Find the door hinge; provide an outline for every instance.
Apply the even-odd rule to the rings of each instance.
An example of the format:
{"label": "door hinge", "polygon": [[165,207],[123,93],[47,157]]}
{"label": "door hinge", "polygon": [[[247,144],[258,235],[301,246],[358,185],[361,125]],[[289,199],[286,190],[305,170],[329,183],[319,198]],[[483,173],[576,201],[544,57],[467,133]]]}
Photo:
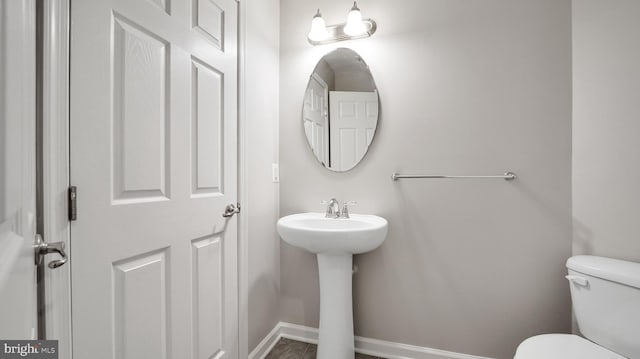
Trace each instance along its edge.
{"label": "door hinge", "polygon": [[70,186],[68,190],[68,219],[69,221],[73,221],[77,220],[77,187],[75,186]]}

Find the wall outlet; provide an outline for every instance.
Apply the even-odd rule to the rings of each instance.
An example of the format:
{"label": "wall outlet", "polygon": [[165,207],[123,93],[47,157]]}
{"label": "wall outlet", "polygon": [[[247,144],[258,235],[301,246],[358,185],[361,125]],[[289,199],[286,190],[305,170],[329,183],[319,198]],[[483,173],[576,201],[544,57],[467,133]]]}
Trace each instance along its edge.
{"label": "wall outlet", "polygon": [[272,166],[272,181],[275,183],[279,183],[280,179],[279,172],[279,164],[277,163],[273,163]]}

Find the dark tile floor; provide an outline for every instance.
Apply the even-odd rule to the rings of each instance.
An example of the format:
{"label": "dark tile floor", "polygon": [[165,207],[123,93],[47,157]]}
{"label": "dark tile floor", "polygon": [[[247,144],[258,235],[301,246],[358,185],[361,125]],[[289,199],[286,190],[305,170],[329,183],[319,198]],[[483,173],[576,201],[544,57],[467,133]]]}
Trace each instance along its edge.
{"label": "dark tile floor", "polygon": [[[284,338],[281,338],[266,357],[265,359],[316,359],[316,354],[317,346],[315,345]],[[357,353],[356,352],[355,359],[384,359],[376,357]]]}

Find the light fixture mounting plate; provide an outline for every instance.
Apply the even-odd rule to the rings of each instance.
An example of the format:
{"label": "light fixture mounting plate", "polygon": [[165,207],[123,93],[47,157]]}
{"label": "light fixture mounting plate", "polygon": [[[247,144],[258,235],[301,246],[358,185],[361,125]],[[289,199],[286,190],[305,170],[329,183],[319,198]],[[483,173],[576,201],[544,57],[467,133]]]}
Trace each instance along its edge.
{"label": "light fixture mounting plate", "polygon": [[370,37],[377,30],[377,25],[375,21],[371,19],[362,19],[363,22],[367,29],[363,34],[353,36],[345,34],[344,29],[347,24],[343,23],[334,25],[330,25],[326,27],[329,34],[329,36],[327,39],[319,41],[315,41],[307,38],[309,43],[315,46],[328,44],[340,41],[352,40]]}

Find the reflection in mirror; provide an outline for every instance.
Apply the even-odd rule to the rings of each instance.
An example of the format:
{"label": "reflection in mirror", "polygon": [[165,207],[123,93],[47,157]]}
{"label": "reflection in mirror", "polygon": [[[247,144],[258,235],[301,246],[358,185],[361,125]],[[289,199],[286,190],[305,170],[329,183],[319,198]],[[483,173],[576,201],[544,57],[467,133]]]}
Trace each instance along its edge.
{"label": "reflection in mirror", "polygon": [[310,77],[305,94],[302,115],[306,138],[315,157],[328,169],[341,172],[350,170],[362,160],[374,138],[379,113],[378,94],[373,78],[366,63],[354,50],[339,48],[326,55],[319,61]]}

